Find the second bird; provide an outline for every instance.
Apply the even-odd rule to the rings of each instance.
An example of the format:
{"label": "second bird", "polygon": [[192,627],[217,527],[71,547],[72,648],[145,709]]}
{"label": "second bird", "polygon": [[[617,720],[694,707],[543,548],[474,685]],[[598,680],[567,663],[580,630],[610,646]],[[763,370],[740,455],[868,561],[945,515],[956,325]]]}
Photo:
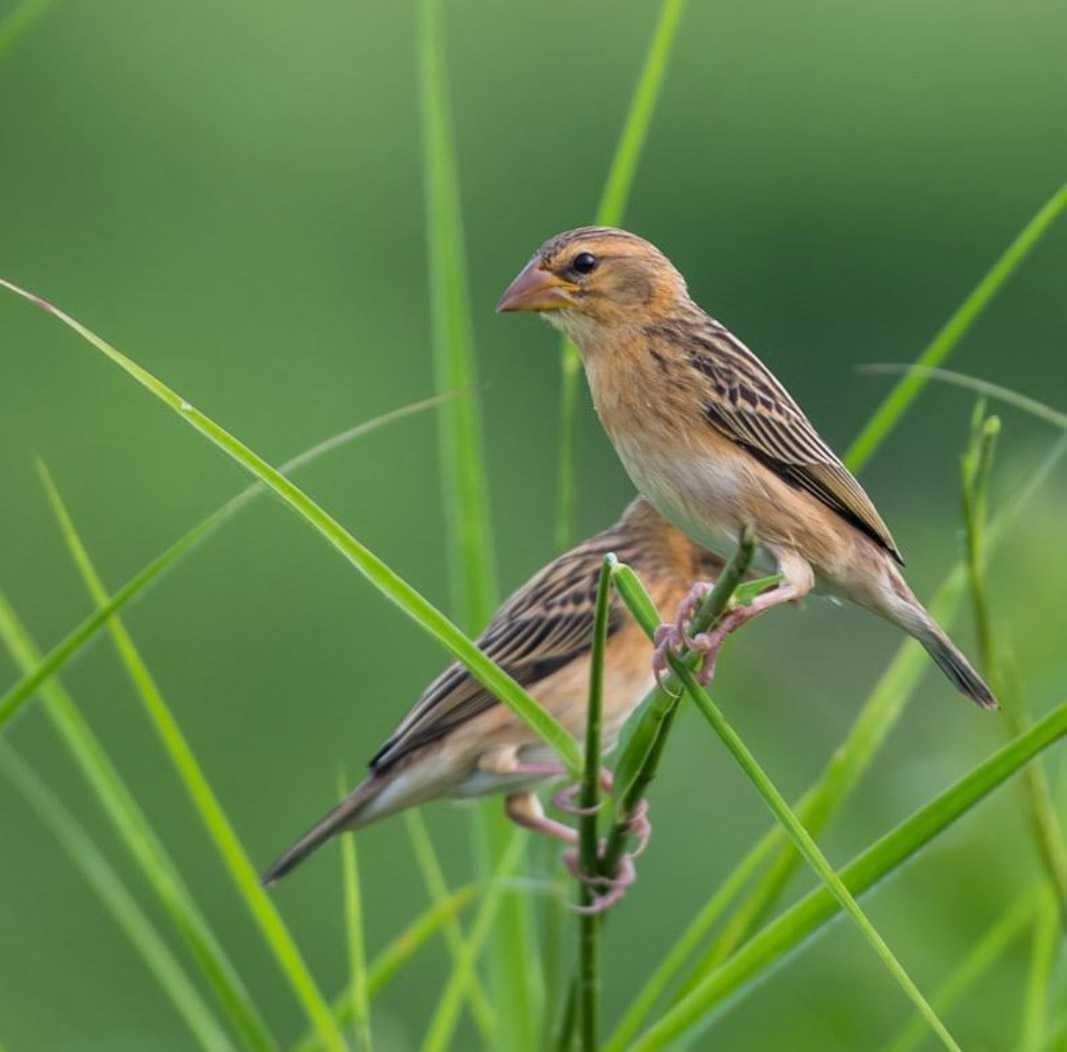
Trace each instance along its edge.
{"label": "second bird", "polygon": [[[917,639],[958,689],[985,708],[997,707],[990,689],[909,588],[901,572],[903,561],[896,543],[865,491],[821,437],[792,397],[767,367],[738,339],[690,298],[684,277],[656,247],[636,235],[615,228],[587,227],[561,233],[545,242],[503,295],[498,310],[539,312],[579,346],[597,412],[634,484],[663,514],[700,544],[726,555],[745,526],[754,529],[763,558],[782,575],[779,586],[725,616],[710,636],[699,641],[708,653],[707,675],[724,638],[746,621],[783,602],[799,599],[815,588],[849,600],[889,620]],[[684,624],[668,636],[677,641]]]}

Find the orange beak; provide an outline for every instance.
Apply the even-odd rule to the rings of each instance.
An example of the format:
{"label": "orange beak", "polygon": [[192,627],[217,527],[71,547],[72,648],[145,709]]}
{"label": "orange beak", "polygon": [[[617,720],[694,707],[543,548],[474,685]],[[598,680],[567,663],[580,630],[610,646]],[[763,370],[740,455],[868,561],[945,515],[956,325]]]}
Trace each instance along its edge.
{"label": "orange beak", "polygon": [[498,312],[525,311],[546,311],[559,309],[574,304],[569,294],[576,290],[577,286],[561,279],[554,274],[539,267],[538,259],[530,261],[508,287],[499,301],[496,308]]}

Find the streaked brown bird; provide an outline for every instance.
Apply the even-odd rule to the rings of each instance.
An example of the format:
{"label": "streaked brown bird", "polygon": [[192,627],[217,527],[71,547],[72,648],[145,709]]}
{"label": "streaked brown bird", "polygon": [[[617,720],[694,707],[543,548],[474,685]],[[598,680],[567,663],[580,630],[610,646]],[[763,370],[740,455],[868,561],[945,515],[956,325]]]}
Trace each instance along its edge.
{"label": "streaked brown bird", "polygon": [[[507,816],[519,824],[574,846],[577,836],[571,827],[546,817],[532,786],[566,774],[553,753],[525,724],[457,663],[448,667],[429,687],[370,763],[370,774],[350,795],[298,840],[267,872],[263,881],[272,885],[338,832],[357,829],[411,806],[442,797],[471,797],[503,791]],[[633,500],[616,523],[546,565],[503,604],[477,641],[479,648],[508,672],[576,737],[584,735],[596,591],[603,558],[612,551],[639,574],[657,605],[679,603],[695,578],[717,576],[723,565],[718,557],[697,547],[684,533],[666,521],[646,500]],[[651,671],[652,645],[615,594],[611,595],[603,686],[603,739],[605,752],[613,747],[623,725],[653,684]],[[614,882],[597,882],[601,905],[613,902],[632,879],[632,863],[626,863]],[[639,813],[632,832],[647,840],[647,819]],[[556,800],[567,811],[565,791]]]}
{"label": "streaked brown bird", "polygon": [[[956,687],[986,709],[997,707],[991,690],[911,591],[900,571],[903,561],[896,543],[865,491],[815,430],[799,406],[768,368],[738,339],[690,298],[684,277],[656,247],[634,234],[614,228],[586,227],[561,233],[545,242],[504,293],[499,311],[537,311],[579,346],[597,412],[634,484],[666,518],[703,546],[725,555],[744,526],[754,530],[764,566],[781,574],[779,586],[727,614],[711,633],[695,640],[707,653],[704,676],[710,679],[719,648],[729,632],[776,605],[803,597],[814,588],[850,600],[890,621],[918,640]],[[663,633],[664,647],[676,645],[684,632],[685,607],[677,625]]]}

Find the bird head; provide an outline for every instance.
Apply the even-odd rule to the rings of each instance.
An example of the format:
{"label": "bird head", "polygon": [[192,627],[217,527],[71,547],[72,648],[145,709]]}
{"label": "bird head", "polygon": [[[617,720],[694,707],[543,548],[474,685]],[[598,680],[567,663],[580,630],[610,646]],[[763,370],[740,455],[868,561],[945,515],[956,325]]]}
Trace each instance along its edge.
{"label": "bird head", "polygon": [[581,334],[598,329],[649,322],[670,313],[680,302],[688,299],[684,279],[662,252],[641,237],[619,229],[604,227],[584,227],[558,234],[545,242],[505,291],[497,306],[498,312],[535,311],[581,342]]}

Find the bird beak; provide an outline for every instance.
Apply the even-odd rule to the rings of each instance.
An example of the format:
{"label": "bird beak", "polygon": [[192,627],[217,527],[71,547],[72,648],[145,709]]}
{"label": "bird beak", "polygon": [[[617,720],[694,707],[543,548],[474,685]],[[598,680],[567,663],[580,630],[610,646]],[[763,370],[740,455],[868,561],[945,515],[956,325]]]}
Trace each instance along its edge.
{"label": "bird beak", "polygon": [[576,290],[577,286],[561,279],[554,274],[541,268],[535,258],[527,265],[507,288],[497,305],[497,312],[526,311],[547,311],[560,309],[573,303],[568,293]]}

